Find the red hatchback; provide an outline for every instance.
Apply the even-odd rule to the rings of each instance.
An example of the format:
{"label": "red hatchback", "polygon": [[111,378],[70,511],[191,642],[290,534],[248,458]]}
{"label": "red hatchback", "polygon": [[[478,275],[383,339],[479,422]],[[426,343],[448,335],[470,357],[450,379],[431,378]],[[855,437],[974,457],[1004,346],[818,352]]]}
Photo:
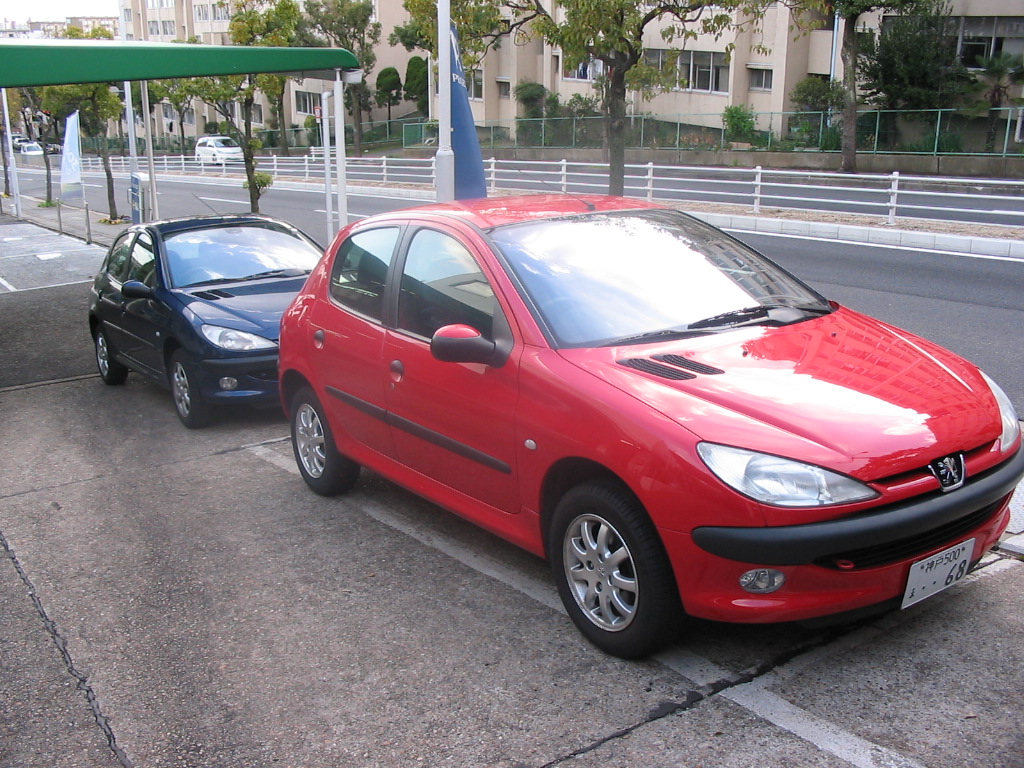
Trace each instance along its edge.
{"label": "red hatchback", "polygon": [[561,598],[578,629],[601,649],[626,658],[647,654],[670,638],[684,615],[741,623],[799,620],[887,605],[907,607],[959,581],[995,542],[1008,524],[1010,496],[1024,472],[1019,420],[1005,393],[975,366],[930,342],[830,302],[778,266],[728,235],[683,213],[634,200],[601,197],[531,196],[428,206],[364,219],[341,232],[282,319],[279,378],[298,465],[308,486],[325,496],[346,491],[367,467],[550,561]]}

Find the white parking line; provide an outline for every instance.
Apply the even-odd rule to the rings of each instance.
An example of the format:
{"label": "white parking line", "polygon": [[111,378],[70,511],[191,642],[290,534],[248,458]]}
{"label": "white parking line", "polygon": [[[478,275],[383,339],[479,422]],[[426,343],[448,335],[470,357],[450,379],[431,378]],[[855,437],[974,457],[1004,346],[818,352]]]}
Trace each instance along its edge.
{"label": "white parking line", "polygon": [[[901,622],[906,613],[896,613],[881,619],[882,624],[869,625],[825,646],[803,654],[750,682],[726,688],[720,695],[768,722],[859,768],[927,768],[924,764],[858,736],[829,721],[800,708],[766,688],[837,652],[861,645],[884,630],[884,624]],[[566,613],[552,583],[510,571],[505,564],[472,550],[449,538],[413,527],[378,503],[364,500],[354,506],[379,522],[449,556],[483,574],[489,576],[558,612]],[[736,676],[707,659],[676,647],[653,656],[657,661],[701,687],[728,680]],[[294,462],[263,444],[248,447],[249,452],[292,474],[300,474]],[[1017,561],[1000,559],[990,554],[985,560],[990,564],[964,578],[965,584],[1018,565]],[[948,591],[931,599],[923,605],[937,606],[950,597]]]}

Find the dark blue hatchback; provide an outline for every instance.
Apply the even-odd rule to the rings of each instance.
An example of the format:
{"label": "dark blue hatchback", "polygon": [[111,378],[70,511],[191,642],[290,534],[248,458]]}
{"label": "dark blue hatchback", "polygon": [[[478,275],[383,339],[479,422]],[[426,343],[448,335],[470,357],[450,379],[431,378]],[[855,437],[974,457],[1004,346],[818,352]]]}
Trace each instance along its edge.
{"label": "dark blue hatchback", "polygon": [[131,370],[142,374],[171,389],[178,417],[187,428],[199,428],[209,421],[212,406],[231,402],[265,405],[278,404],[277,366],[280,317],[323,253],[311,238],[285,222],[259,215],[190,217],[131,226],[113,243],[93,284],[89,309],[89,321],[100,377],[109,385],[122,384]]}

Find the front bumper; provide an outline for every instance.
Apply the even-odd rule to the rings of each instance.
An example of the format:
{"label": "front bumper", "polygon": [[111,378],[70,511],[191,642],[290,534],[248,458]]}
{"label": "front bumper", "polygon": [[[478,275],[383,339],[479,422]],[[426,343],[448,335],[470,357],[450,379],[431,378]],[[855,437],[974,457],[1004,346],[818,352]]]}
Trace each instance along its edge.
{"label": "front bumper", "polygon": [[[1024,443],[1010,459],[971,480],[958,490],[948,493],[939,492],[851,517],[803,525],[753,528],[725,527],[699,527],[692,532],[694,542],[708,553],[732,560],[777,566],[844,561],[858,562],[851,557],[852,553],[863,552],[867,556],[874,550],[892,548],[891,562],[932,549],[930,542],[937,544],[947,542],[983,523],[997,512],[1000,501],[1009,495],[1024,476]],[[914,548],[914,541],[922,542]]]}
{"label": "front bumper", "polygon": [[[278,374],[278,353],[273,353],[248,357],[212,358],[201,360],[199,364],[202,378],[201,387],[205,399],[216,402],[244,402],[252,404],[277,404],[279,399]],[[219,384],[226,376],[237,380],[237,386],[233,389],[226,389]]]}

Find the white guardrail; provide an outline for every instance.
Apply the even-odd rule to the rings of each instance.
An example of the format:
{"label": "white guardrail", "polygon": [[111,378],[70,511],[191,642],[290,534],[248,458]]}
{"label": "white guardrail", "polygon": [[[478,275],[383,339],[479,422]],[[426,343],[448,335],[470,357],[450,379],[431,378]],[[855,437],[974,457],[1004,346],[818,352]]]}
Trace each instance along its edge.
{"label": "white guardrail", "polygon": [[[856,213],[884,218],[891,226],[899,217],[914,218],[948,216],[967,221],[993,222],[991,216],[997,213],[1001,224],[1024,225],[1024,181],[889,174],[849,174],[799,170],[671,166],[650,164],[627,164],[623,190],[627,196],[672,201],[695,201],[744,206],[757,215],[765,208]],[[523,161],[490,159],[484,161],[489,190],[506,189],[604,194],[607,190],[608,164],[567,161]],[[347,181],[378,184],[434,184],[434,162],[432,158],[368,157],[346,159]],[[323,149],[316,148],[311,153],[289,157],[272,155],[256,158],[258,169],[279,179],[309,180],[323,178]],[[236,175],[241,171],[239,162],[222,165],[203,163],[188,155],[154,157],[155,171],[169,173]],[[83,157],[83,171],[102,171],[100,157]],[[128,172],[128,157],[110,157],[114,172]]]}

